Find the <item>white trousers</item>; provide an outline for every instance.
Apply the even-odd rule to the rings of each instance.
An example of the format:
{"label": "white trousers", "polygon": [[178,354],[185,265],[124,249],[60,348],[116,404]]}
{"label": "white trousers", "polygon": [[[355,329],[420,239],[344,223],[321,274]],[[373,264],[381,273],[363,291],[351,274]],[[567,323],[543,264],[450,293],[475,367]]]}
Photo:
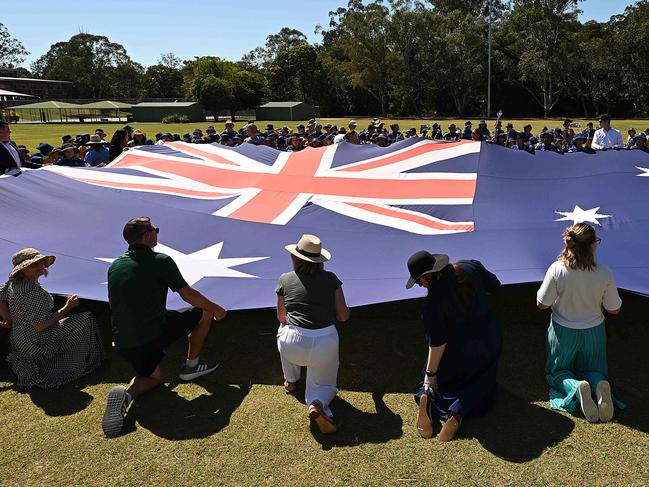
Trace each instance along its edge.
{"label": "white trousers", "polygon": [[277,341],[284,377],[287,382],[296,382],[300,379],[301,367],[307,367],[306,380],[305,401],[308,407],[314,400],[320,401],[324,407],[324,411],[329,417],[333,417],[329,405],[338,392],[336,385],[339,362],[339,339],[337,331],[334,325],[325,328],[312,330],[290,325],[280,326],[277,336]]}

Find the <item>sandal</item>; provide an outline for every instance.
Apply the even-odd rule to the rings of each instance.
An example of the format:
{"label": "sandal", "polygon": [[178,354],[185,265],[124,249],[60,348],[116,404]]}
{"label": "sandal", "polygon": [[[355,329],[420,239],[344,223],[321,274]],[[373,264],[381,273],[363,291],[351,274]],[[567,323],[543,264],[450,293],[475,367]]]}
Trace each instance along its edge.
{"label": "sandal", "polygon": [[284,388],[286,393],[289,394],[293,394],[296,390],[297,388],[296,383],[292,382],[284,381]]}
{"label": "sandal", "polygon": [[319,429],[321,433],[325,434],[329,434],[337,432],[337,427],[333,419],[329,417],[324,413],[322,403],[316,400],[317,401],[313,401],[309,407],[309,418],[315,422]]}
{"label": "sandal", "polygon": [[419,406],[416,425],[419,434],[422,438],[427,439],[431,438],[433,435],[433,425],[431,420],[428,416],[427,412],[428,394],[425,394],[420,397]]}

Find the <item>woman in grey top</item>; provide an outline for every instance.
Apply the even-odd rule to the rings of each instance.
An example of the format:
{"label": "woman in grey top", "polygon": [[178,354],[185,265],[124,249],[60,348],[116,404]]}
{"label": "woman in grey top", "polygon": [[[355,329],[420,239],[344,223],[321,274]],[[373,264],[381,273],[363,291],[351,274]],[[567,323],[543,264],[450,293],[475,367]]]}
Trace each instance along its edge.
{"label": "woman in grey top", "polygon": [[309,416],[323,433],[333,433],[337,430],[329,405],[337,393],[336,381],[339,362],[338,353],[338,336],[334,321],[347,321],[350,315],[342,289],[342,283],[335,274],[324,270],[324,263],[330,259],[330,253],[322,247],[320,239],[312,235],[303,235],[298,243],[284,247],[290,252],[294,271],[280,275],[277,290],[277,316],[280,323],[277,341],[285,380],[284,386],[287,393],[294,393],[301,373],[301,367],[307,367],[305,401],[308,406]]}

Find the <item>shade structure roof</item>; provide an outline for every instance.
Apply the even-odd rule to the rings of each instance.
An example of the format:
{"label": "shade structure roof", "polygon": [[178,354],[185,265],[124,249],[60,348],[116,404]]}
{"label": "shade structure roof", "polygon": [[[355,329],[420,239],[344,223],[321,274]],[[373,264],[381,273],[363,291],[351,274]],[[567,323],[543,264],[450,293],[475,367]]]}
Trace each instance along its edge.
{"label": "shade structure roof", "polygon": [[146,107],[186,107],[193,106],[199,103],[194,101],[192,102],[142,102],[136,105],[133,105],[133,107],[139,107],[137,108]]}
{"label": "shade structure roof", "polygon": [[289,101],[287,102],[269,102],[265,104],[259,106],[259,108],[288,108],[297,106],[305,102],[293,101]]}
{"label": "shade structure roof", "polygon": [[106,100],[104,101],[99,101],[81,105],[85,108],[97,109],[114,110],[130,109],[133,105],[128,103],[113,101]]}
{"label": "shade structure roof", "polygon": [[43,101],[45,102],[40,102],[10,107],[8,108],[15,109],[63,109],[82,108],[83,105],[74,104],[65,102],[55,101]]}
{"label": "shade structure roof", "polygon": [[21,93],[5,90],[0,89],[0,96],[15,96],[30,97],[34,97],[34,95],[32,95]]}

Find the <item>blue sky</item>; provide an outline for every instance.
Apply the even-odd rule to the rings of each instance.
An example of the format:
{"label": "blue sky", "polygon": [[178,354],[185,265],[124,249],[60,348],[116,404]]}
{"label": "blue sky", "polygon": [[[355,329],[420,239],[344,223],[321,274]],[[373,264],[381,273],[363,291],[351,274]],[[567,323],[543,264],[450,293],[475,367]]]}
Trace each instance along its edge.
{"label": "blue sky", "polygon": [[[307,0],[299,2],[292,0],[267,1],[249,0],[240,2],[225,0],[140,0],[136,2],[128,0],[111,0],[102,4],[69,0],[2,0],[2,12],[0,19],[14,37],[20,40],[31,53],[23,65],[27,67],[37,58],[46,52],[53,43],[66,40],[80,31],[106,36],[112,41],[124,45],[131,58],[146,66],[156,63],[162,53],[173,52],[184,60],[195,56],[214,55],[230,60],[239,60],[243,54],[264,43],[267,35],[275,33],[285,26],[302,30],[312,42],[320,40],[313,30],[318,23],[326,28],[329,19],[328,12],[346,4],[347,0]],[[584,12],[581,19],[604,21],[616,14],[623,12],[625,7],[633,2],[626,0],[584,0],[580,7]]]}

